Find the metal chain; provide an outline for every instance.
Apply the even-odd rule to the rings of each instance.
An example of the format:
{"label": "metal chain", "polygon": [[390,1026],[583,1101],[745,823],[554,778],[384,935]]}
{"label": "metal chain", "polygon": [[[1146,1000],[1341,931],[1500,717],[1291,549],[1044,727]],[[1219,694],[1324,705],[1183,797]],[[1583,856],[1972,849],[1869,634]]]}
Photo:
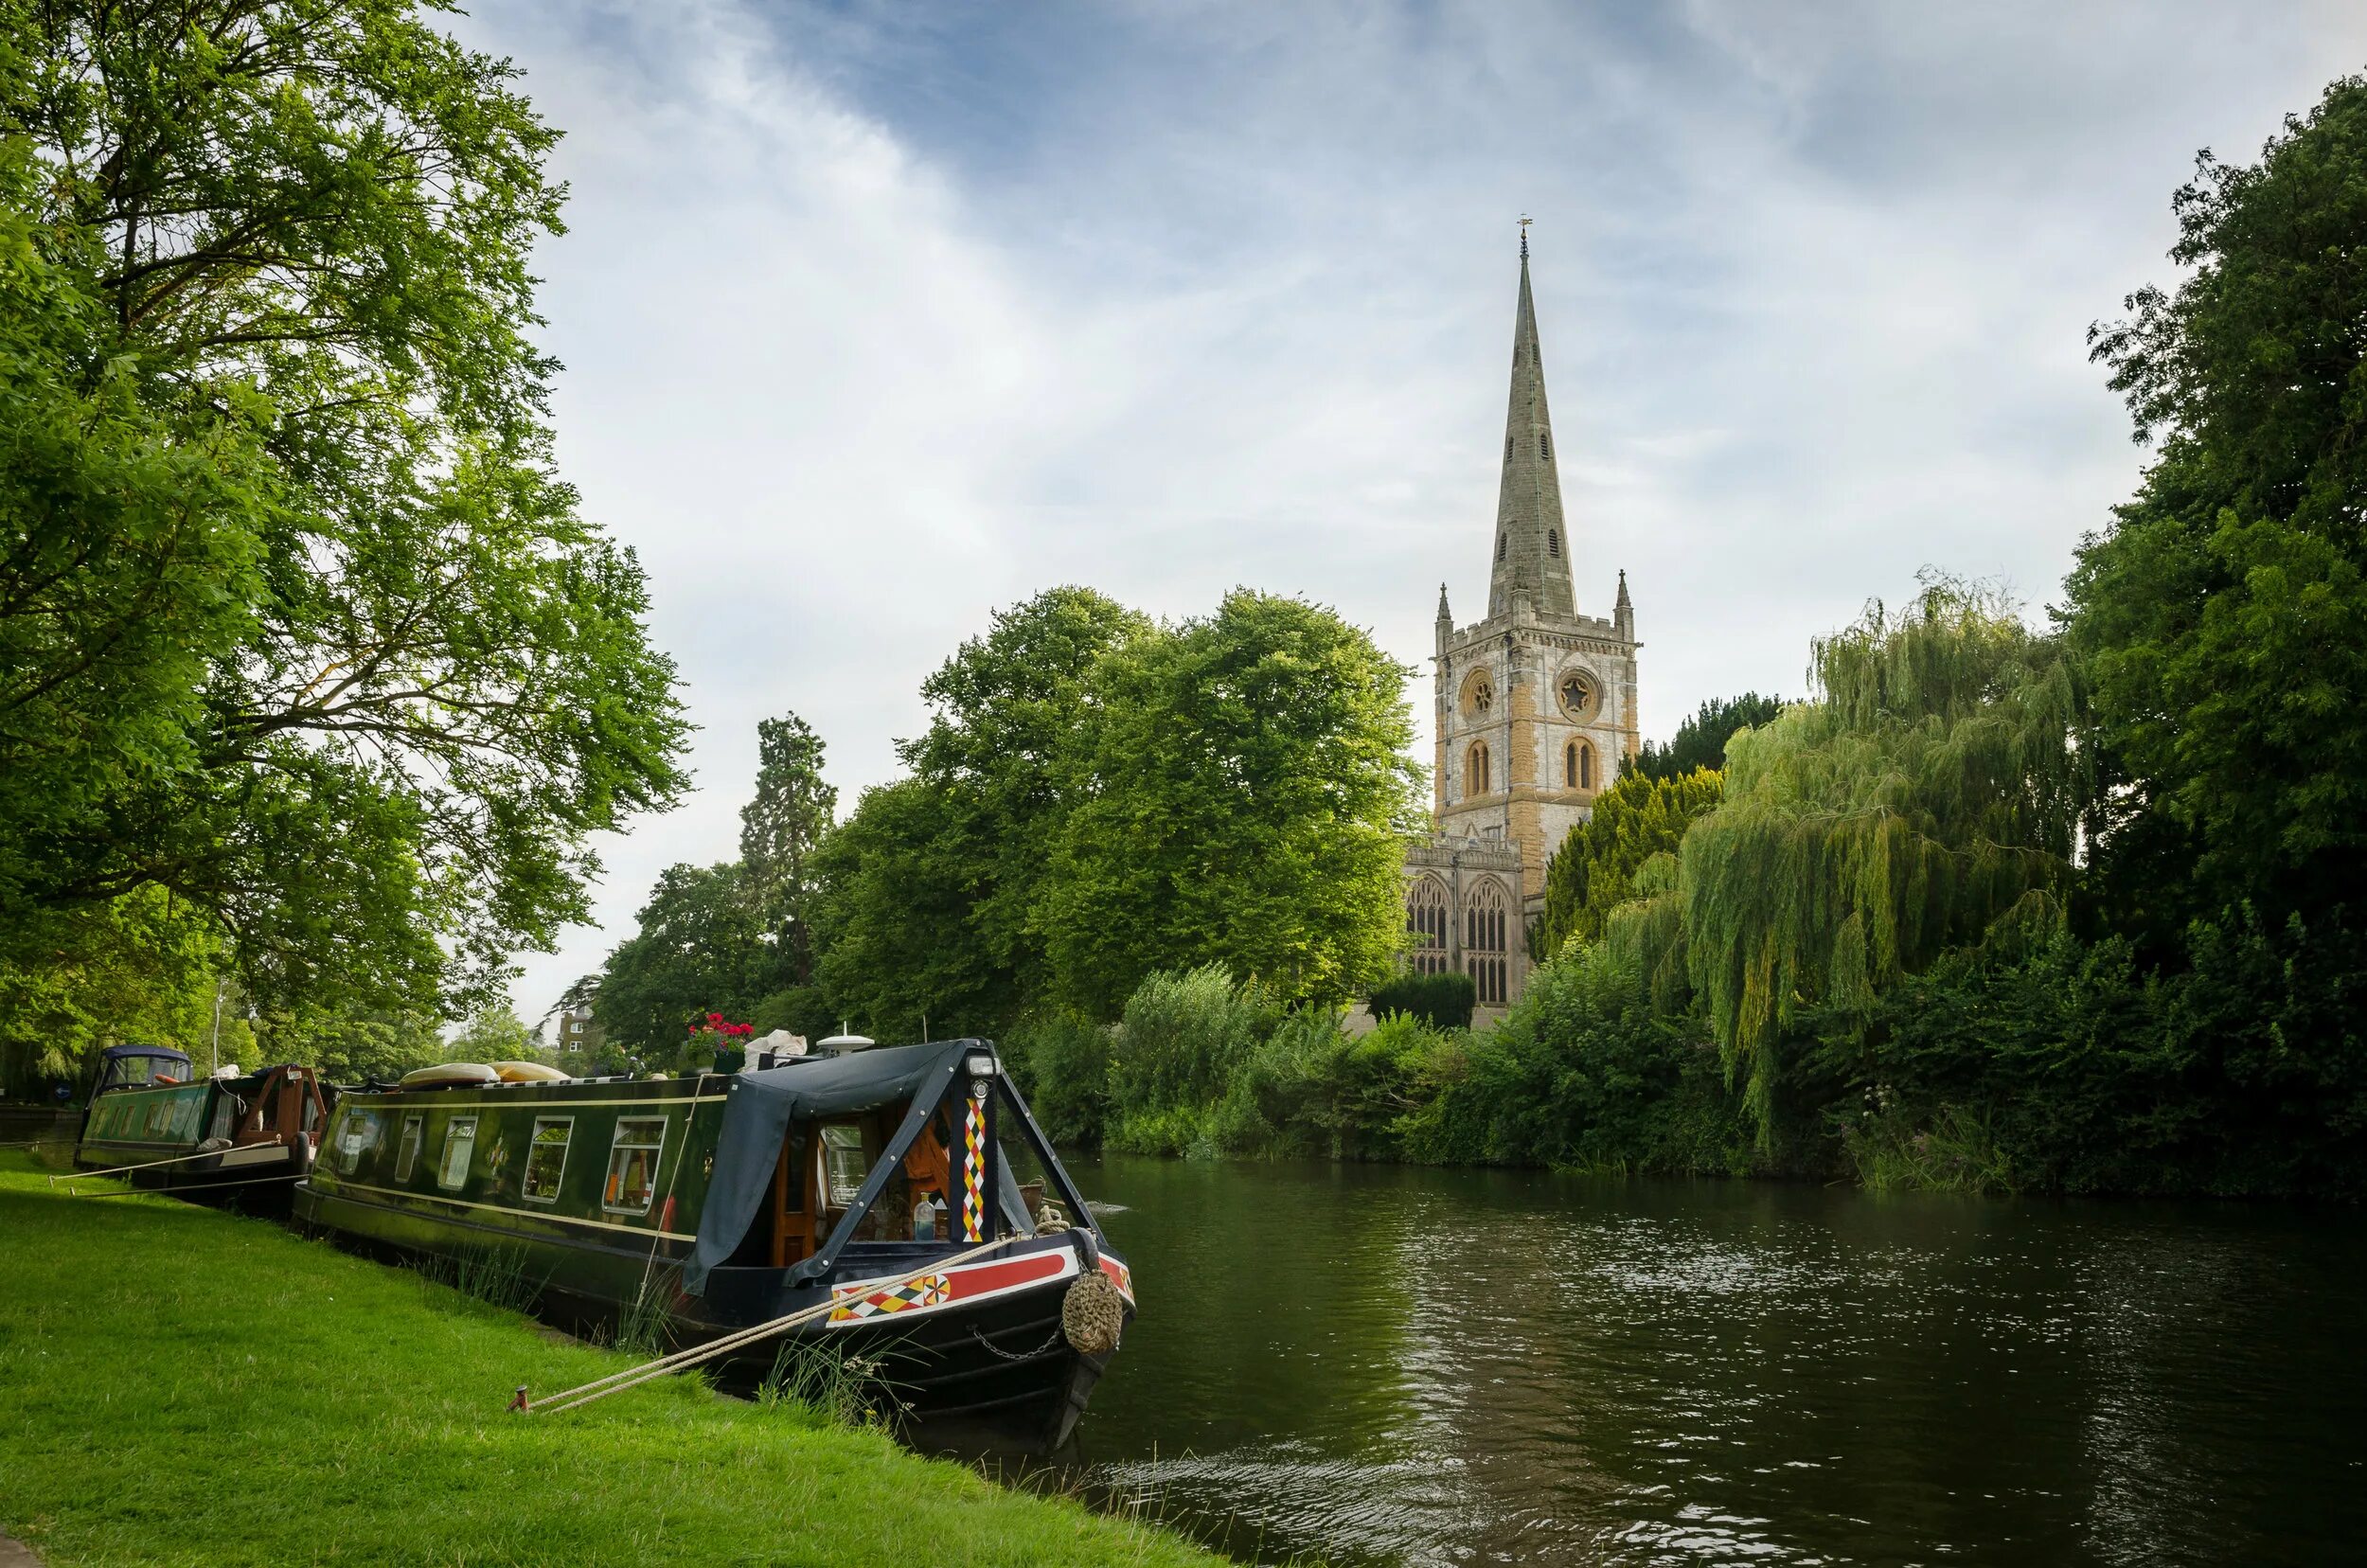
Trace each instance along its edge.
{"label": "metal chain", "polygon": [[1038,1359],[1053,1348],[1059,1342],[1063,1329],[1057,1321],[1049,1336],[1041,1345],[1027,1352],[1016,1353],[1006,1351],[996,1345],[972,1324],[970,1330],[974,1339],[993,1355],[1009,1362],[1023,1362]]}

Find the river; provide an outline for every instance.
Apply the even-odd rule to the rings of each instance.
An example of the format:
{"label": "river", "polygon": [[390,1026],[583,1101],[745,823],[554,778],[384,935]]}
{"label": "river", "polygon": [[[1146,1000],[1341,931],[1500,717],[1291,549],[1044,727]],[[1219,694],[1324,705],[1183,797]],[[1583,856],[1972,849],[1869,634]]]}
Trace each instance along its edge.
{"label": "river", "polygon": [[1171,1162],[1112,1155],[1071,1165],[1138,1277],[1143,1310],[1081,1428],[1082,1478],[1245,1559],[1360,1564],[1573,1563],[2320,1563],[2367,1557],[2355,1506],[2367,1492],[2367,1225],[2350,1211],[2228,1205],[1981,1200],[1732,1182],[1626,1181],[1379,1166]]}

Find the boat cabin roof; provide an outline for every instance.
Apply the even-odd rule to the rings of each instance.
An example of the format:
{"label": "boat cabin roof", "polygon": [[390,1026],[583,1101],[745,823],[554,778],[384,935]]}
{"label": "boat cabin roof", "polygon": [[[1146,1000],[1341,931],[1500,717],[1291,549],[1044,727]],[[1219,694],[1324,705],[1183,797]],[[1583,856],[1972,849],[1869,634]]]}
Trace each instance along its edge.
{"label": "boat cabin roof", "polygon": [[173,1048],[151,1044],[125,1044],[107,1047],[102,1050],[101,1056],[103,1060],[148,1058],[160,1059],[187,1064],[191,1059],[185,1053]]}

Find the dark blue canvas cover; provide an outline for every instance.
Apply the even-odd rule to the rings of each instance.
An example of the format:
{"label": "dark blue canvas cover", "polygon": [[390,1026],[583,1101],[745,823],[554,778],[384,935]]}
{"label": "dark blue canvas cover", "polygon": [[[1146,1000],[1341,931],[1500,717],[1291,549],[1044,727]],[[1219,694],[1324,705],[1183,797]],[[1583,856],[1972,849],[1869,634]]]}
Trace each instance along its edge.
{"label": "dark blue canvas cover", "polygon": [[693,1295],[703,1294],[708,1271],[728,1259],[745,1236],[768,1191],[790,1123],[870,1110],[909,1099],[930,1086],[941,1094],[970,1052],[988,1049],[981,1042],[965,1040],[863,1051],[736,1075],[729,1097],[693,1253],[684,1265],[683,1290]]}

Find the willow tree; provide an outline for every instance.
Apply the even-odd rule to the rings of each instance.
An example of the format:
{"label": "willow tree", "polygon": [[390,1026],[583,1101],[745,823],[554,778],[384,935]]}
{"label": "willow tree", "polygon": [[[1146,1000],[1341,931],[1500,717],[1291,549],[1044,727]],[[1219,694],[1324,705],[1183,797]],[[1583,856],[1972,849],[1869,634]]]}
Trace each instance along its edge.
{"label": "willow tree", "polygon": [[[1929,577],[1915,600],[1896,615],[1876,601],[1857,623],[1813,645],[1810,674],[1818,700],[1793,706],[1729,745],[1724,802],[1687,831],[1677,869],[1688,978],[1764,1135],[1776,1082],[1775,1042],[1785,1025],[1810,1009],[1861,1027],[1876,997],[1945,953],[2058,920],[2081,811],[2089,796],[2084,758],[2069,741],[2075,696],[2073,672],[2055,639],[2033,632],[1996,591]],[[1651,923],[1648,909],[1620,927],[1630,941]]]}

